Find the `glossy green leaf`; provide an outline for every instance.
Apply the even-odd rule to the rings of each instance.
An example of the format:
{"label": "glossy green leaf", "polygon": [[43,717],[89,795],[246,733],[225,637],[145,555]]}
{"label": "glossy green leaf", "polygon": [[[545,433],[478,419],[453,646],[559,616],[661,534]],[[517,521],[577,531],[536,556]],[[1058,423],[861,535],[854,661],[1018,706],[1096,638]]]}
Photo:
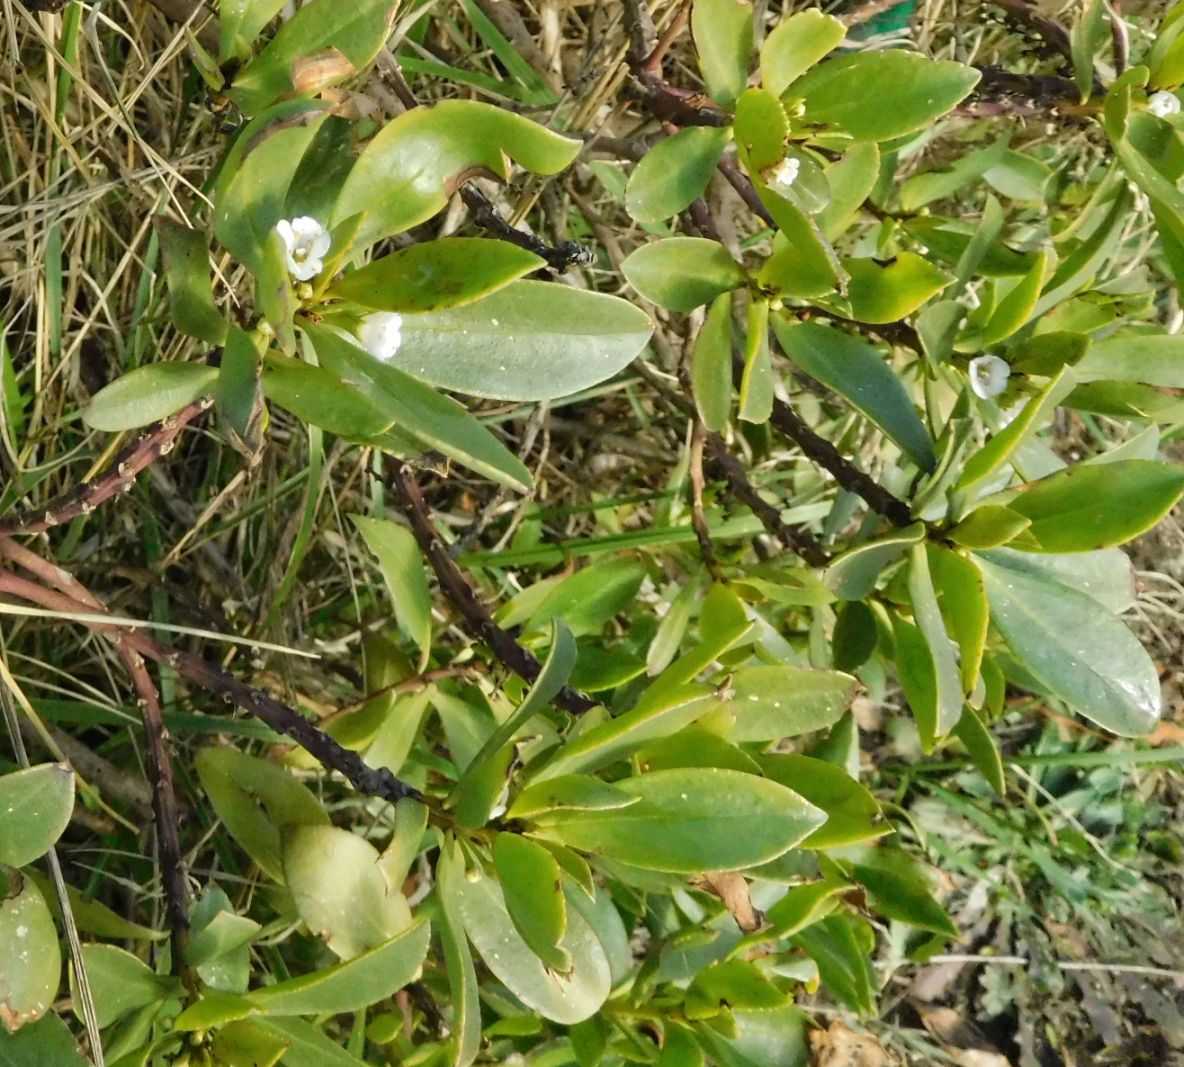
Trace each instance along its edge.
{"label": "glossy green leaf", "polygon": [[[343,54],[354,69],[345,68],[332,82],[339,82],[365,67],[384,44],[399,6],[395,0],[362,0],[344,5],[334,0],[311,0],[295,16],[283,23],[273,39],[236,77],[228,95],[246,114],[254,114],[284,94],[301,90],[294,82],[300,61],[332,48]],[[326,87],[323,81],[317,88]]]}
{"label": "glossy green leaf", "polygon": [[115,432],[144,426],[172,414],[198,398],[210,392],[218,375],[218,369],[204,363],[166,362],[145,365],[128,372],[99,391],[83,411],[83,420],[94,429]]}
{"label": "glossy green leaf", "polygon": [[173,322],[182,332],[215,345],[222,345],[228,326],[227,321],[218,310],[213,300],[207,238],[203,232],[184,226],[162,216],[153,219],[160,244],[169,296],[170,311]]}
{"label": "glossy green leaf", "polygon": [[852,872],[854,877],[868,892],[872,908],[884,916],[939,935],[956,938],[959,931],[934,898],[920,867],[907,853],[894,848],[865,846],[856,850]]}
{"label": "glossy green leaf", "polygon": [[217,815],[231,835],[268,876],[282,883],[283,877],[279,827],[292,824],[327,825],[329,820],[316,798],[288,772],[272,763],[226,747],[201,749],[194,760],[201,784]]}
{"label": "glossy green leaf", "polygon": [[466,877],[455,879],[452,889],[458,896],[459,911],[467,934],[491,972],[530,1008],[547,1018],[565,1025],[577,1023],[597,1012],[610,992],[609,966],[601,943],[578,910],[572,907],[567,913],[567,928],[559,946],[571,957],[571,972],[559,974],[549,971],[518,933],[507,912],[501,888],[496,880],[480,872],[470,872]]}
{"label": "glossy green leaf", "polygon": [[870,792],[847,774],[843,768],[823,760],[795,753],[762,755],[758,759],[763,775],[788,787],[826,814],[826,822],[801,842],[804,848],[825,849],[880,837],[892,831],[877,802]]}
{"label": "glossy green leaf", "polygon": [[923,524],[915,524],[902,530],[892,532],[873,541],[849,550],[836,557],[827,569],[825,579],[828,588],[841,600],[864,600],[871,594],[883,570],[904,556],[911,546],[921,541],[925,535]]}
{"label": "glossy green leaf", "polygon": [[625,206],[631,217],[642,224],[657,224],[682,211],[703,194],[730,139],[728,128],[702,127],[688,127],[657,143],[640,161],[631,175],[626,189]]}
{"label": "glossy green leaf", "polygon": [[883,266],[869,258],[845,259],[841,262],[850,276],[847,290],[851,318],[857,321],[875,324],[899,321],[909,315],[951,283],[951,277],[928,260],[910,252],[901,252],[890,264]]}
{"label": "glossy green leaf", "polygon": [[568,165],[580,148],[580,142],[560,135],[500,107],[468,100],[445,100],[431,106],[412,109],[392,120],[370,141],[354,165],[338,199],[332,221],[336,223],[363,212],[367,213],[358,238],[358,248],[367,247],[381,238],[407,230],[443,210],[461,174],[481,167],[506,180],[511,159],[532,173],[553,174]]}
{"label": "glossy green leaf", "polygon": [[249,983],[251,958],[250,945],[261,929],[260,925],[247,917],[236,914],[227,895],[218,887],[208,887],[192,905],[190,913],[190,938],[186,948],[186,962],[195,968],[207,988],[229,994],[245,993]]}
{"label": "glossy green leaf", "polygon": [[266,397],[304,421],[333,433],[349,437],[368,437],[380,433],[392,424],[390,416],[363,392],[326,369],[269,350],[265,357],[261,385]]}
{"label": "glossy green leaf", "polygon": [[841,671],[851,672],[864,664],[875,650],[878,642],[878,634],[874,612],[861,600],[844,600],[836,607],[836,619],[832,639],[832,657],[834,666]]}
{"label": "glossy green leaf", "polygon": [[692,394],[700,417],[708,430],[719,433],[728,423],[732,397],[732,347],[733,343],[732,298],[730,293],[721,293],[712,302],[692,349],[691,366]]}
{"label": "glossy green leaf", "polygon": [[1071,52],[1075,78],[1083,101],[1088,100],[1093,91],[1094,71],[1094,57],[1108,36],[1106,22],[1108,7],[1104,0],[1084,0],[1083,8],[1072,26],[1070,37]]}
{"label": "glossy green leaf", "polygon": [[298,912],[311,931],[342,959],[354,959],[407,929],[411,922],[410,909],[399,888],[388,884],[380,866],[378,852],[367,841],[353,833],[331,826],[297,825],[282,828],[284,876]]}
{"label": "glossy green leaf", "polygon": [[572,633],[578,636],[597,632],[633,601],[647,573],[644,564],[627,557],[619,557],[594,563],[560,580],[528,615],[530,629],[541,629],[557,619],[561,620]]}
{"label": "glossy green leaf", "polygon": [[[355,140],[357,130],[355,124],[340,116],[330,114],[317,128],[301,157],[286,193],[282,218],[311,217],[325,222],[331,218],[336,200],[356,157]],[[348,241],[342,240],[343,228],[339,225],[333,228],[333,238],[325,276],[330,277],[342,266],[337,257],[348,252]]]}
{"label": "glossy green leaf", "polygon": [[1048,257],[1046,251],[1041,249],[1031,269],[997,305],[983,329],[983,345],[993,345],[1008,338],[1022,327],[1031,317],[1046,276]]}
{"label": "glossy green leaf", "polygon": [[[918,544],[911,547],[907,587],[912,604],[914,620],[928,646],[933,663],[936,705],[935,738],[929,738],[922,732],[922,746],[931,746],[933,739],[946,736],[953,728],[961,715],[963,696],[957,655],[944,618],[939,606],[929,565],[929,553],[925,544]],[[977,625],[974,620],[966,619],[967,631]],[[967,604],[967,612],[974,610]]]}
{"label": "glossy green leaf", "polygon": [[386,941],[357,956],[320,971],[283,981],[252,993],[249,999],[267,1015],[303,1015],[357,1011],[390,996],[415,978],[426,956],[429,945],[430,925],[421,919]]}
{"label": "glossy green leaf", "polygon": [[1029,154],[1008,150],[996,164],[986,171],[984,177],[988,184],[1000,195],[1014,200],[1040,202],[1044,201],[1046,189],[1053,173],[1048,164]]}
{"label": "glossy green leaf", "polygon": [[774,242],[774,252],[765,262],[758,275],[760,285],[795,299],[811,299],[832,293],[846,276],[835,253],[823,236],[816,221],[794,202],[767,186],[757,186],[760,199],[781,231],[782,238]]}
{"label": "glossy green leaf", "polygon": [[559,284],[520,280],[470,305],[406,318],[403,323],[403,341],[392,365],[429,384],[471,395],[514,400],[543,400],[573,394],[612,377],[640,353],[652,333],[647,315],[620,298]]}
{"label": "glossy green leaf", "polygon": [[1030,520],[1003,505],[988,504],[976,509],[949,531],[950,539],[964,547],[974,549],[989,549],[1008,543],[1030,524]]}
{"label": "glossy green leaf", "polygon": [[741,159],[754,177],[785,158],[789,124],[788,119],[777,95],[764,89],[749,88],[742,93],[736,103],[735,126],[735,138]]}
{"label": "glossy green leaf", "polygon": [[1162,700],[1157,672],[1146,651],[1124,624],[1097,609],[1097,602],[1085,594],[1053,580],[978,558],[990,604],[992,622],[1017,660],[1034,678],[1078,713],[1116,734],[1133,737],[1152,730],[1161,712]]}
{"label": "glossy green leaf", "polygon": [[1070,332],[1057,331],[1034,335],[1014,345],[1007,354],[1013,372],[1048,377],[1054,377],[1065,366],[1075,367],[1084,357],[1091,346],[1091,340],[1088,335]]}
{"label": "glossy green leaf", "polygon": [[975,709],[967,706],[953,733],[967,750],[974,765],[980,772],[997,795],[1003,796],[1006,789],[1004,769],[999,747],[986,724]]}
{"label": "glossy green leaf", "polygon": [[220,60],[224,61],[234,55],[245,55],[256,38],[283,6],[282,0],[221,0],[219,7],[219,18],[221,38]]}
{"label": "glossy green leaf", "polygon": [[1121,614],[1136,606],[1135,574],[1130,558],[1118,548],[1071,554],[1031,554],[1006,548],[979,553],[982,557],[1001,566],[1018,570],[1070,586],[1092,598],[1113,614]]}
{"label": "glossy green leaf", "polygon": [[[258,414],[262,402],[259,384],[261,369],[261,353],[254,336],[235,326],[229,325],[214,389],[215,405],[219,413],[239,437],[245,437]],[[259,338],[263,345],[267,343],[265,339]]]}
{"label": "glossy green leaf", "polygon": [[845,232],[862,205],[866,202],[875,187],[880,169],[880,152],[875,142],[860,142],[852,145],[841,157],[826,168],[825,174],[831,194],[830,201],[816,216],[816,221],[826,239],[832,241]]}
{"label": "glossy green leaf", "polygon": [[698,683],[656,688],[641,697],[633,708],[610,720],[588,729],[569,741],[532,776],[531,785],[571,773],[594,770],[635,750],[654,738],[670,735],[720,706],[715,691]]}
{"label": "glossy green leaf", "polygon": [[334,282],[326,294],[369,308],[409,314],[437,311],[470,303],[545,265],[545,261],[535,254],[504,241],[470,237],[453,237],[418,243],[384,256]]}
{"label": "glossy green leaf", "polygon": [[1009,138],[1005,135],[988,147],[967,153],[942,169],[915,174],[904,182],[900,189],[899,195],[902,209],[906,212],[912,213],[931,202],[949,197],[968,184],[979,178],[988,170],[999,162],[1007,150]]}
{"label": "glossy green leaf", "polygon": [[660,771],[616,782],[618,787],[641,802],[625,808],[606,811],[552,812],[536,821],[534,833],[583,851],[592,852],[646,869],[679,873],[742,869],[770,860],[794,846],[825,821],[825,815],[783,785],[755,776],[716,767]]}
{"label": "glossy green leaf", "polygon": [[696,975],[685,995],[684,1008],[687,1018],[693,1020],[709,1018],[730,1009],[769,1010],[786,1002],[786,995],[753,963],[739,958],[709,964]]}
{"label": "glossy green leaf", "polygon": [[[181,986],[177,979],[158,975],[136,956],[114,945],[91,943],[82,945],[82,958],[91,992],[98,1025],[103,1028],[136,1010],[177,995]],[[81,1016],[75,999],[75,1012]]]}
{"label": "glossy green leaf", "polygon": [[778,740],[829,727],[845,713],[855,692],[856,679],[837,671],[814,670],[785,665],[740,668],[732,675],[730,684],[735,710],[735,723],[728,735],[733,742]]}
{"label": "glossy green leaf", "polygon": [[453,838],[445,838],[436,867],[436,893],[439,900],[439,927],[453,1009],[454,1053],[452,1059],[453,1067],[468,1067],[477,1057],[481,1042],[481,1020],[478,981],[468,941],[464,928],[461,907],[461,896],[465,889],[466,876],[463,851]]}
{"label": "glossy green leaf", "polygon": [[816,963],[823,983],[831,993],[848,1006],[862,1015],[872,1015],[875,1010],[875,984],[870,962],[856,935],[855,920],[844,915],[832,915],[804,928],[791,938],[792,942],[807,953]]}
{"label": "glossy green leaf", "polygon": [[308,324],[303,327],[312,341],[318,360],[345,381],[354,382],[364,389],[370,403],[390,417],[399,433],[417,442],[425,451],[436,450],[487,477],[515,489],[528,490],[531,483],[530,472],[493,434],[458,403],[396,367],[372,357],[351,340],[328,327]]}
{"label": "glossy green leaf", "polygon": [[519,794],[507,812],[508,818],[525,819],[547,812],[564,809],[583,810],[615,810],[638,803],[639,798],[623,791],[616,786],[591,776],[575,774],[557,776],[529,786]]}
{"label": "glossy green leaf", "polygon": [[68,824],[74,803],[74,775],[66,764],[42,764],[0,776],[0,864],[16,867],[24,866],[43,855],[51,848]]}
{"label": "glossy green leaf", "polygon": [[[0,900],[0,996],[0,1031],[15,1031],[34,1023],[50,1008],[56,995],[61,977],[61,960],[57,932],[44,898],[35,884],[15,870],[0,868],[0,885],[7,887],[7,893]],[[4,1054],[4,1045],[0,1043],[0,1063]]]}
{"label": "glossy green leaf", "polygon": [[932,650],[921,629],[894,613],[891,618],[894,646],[894,663],[899,682],[917,726],[922,752],[932,752],[939,734],[939,696],[937,671]]}
{"label": "glossy green leaf", "polygon": [[1119,332],[1094,344],[1076,368],[1078,380],[1083,382],[1104,381],[1128,381],[1163,387],[1184,388],[1184,336],[1149,333]]}
{"label": "glossy green leaf", "polygon": [[240,995],[207,991],[202,997],[189,1005],[177,1016],[173,1023],[173,1029],[180,1031],[209,1030],[259,1014],[258,1010],[248,997]]}
{"label": "glossy green leaf", "polygon": [[968,695],[975,689],[978,681],[988,627],[989,612],[981,574],[975,564],[964,556],[932,543],[927,549],[930,572],[945,628],[957,644],[959,651],[959,669],[963,692]]}
{"label": "glossy green leaf", "polygon": [[642,749],[636,754],[637,766],[645,772],[690,767],[718,767],[758,775],[761,769],[755,760],[737,745],[702,726],[690,726],[668,737],[656,741]]}
{"label": "glossy green leaf", "polygon": [[813,378],[842,396],[879,427],[923,470],[932,471],[936,464],[932,441],[908,391],[882,354],[872,346],[835,328],[812,322],[792,323],[781,314],[773,318],[775,333],[786,355]]}
{"label": "glossy green leaf", "polygon": [[89,1067],[90,1063],[79,1051],[78,1044],[69,1029],[60,1017],[51,1013],[41,1017],[37,1022],[25,1025],[15,1032],[9,1032],[5,1027],[0,1027],[0,1067]]}
{"label": "glossy green leaf", "polygon": [[956,62],[931,60],[914,53],[895,49],[840,56],[812,69],[792,86],[791,96],[805,100],[805,120],[811,123],[842,128],[858,140],[884,141],[923,129],[958,105],[979,82],[979,72]]}
{"label": "glossy green leaf", "polygon": [[492,856],[507,911],[515,927],[526,943],[546,966],[561,974],[570,973],[572,963],[570,954],[559,945],[567,929],[567,910],[560,867],[554,855],[542,845],[518,834],[500,832],[494,840]]}
{"label": "glossy green leaf", "polygon": [[1166,463],[1143,460],[1122,460],[1105,464],[1078,464],[1030,484],[1007,504],[1010,509],[1030,520],[1030,525],[1012,541],[1019,550],[1055,553],[1086,551],[1123,544],[1154,526],[1174,506],[1184,491],[1184,468]]}
{"label": "glossy green leaf", "polygon": [[674,237],[641,246],[621,263],[621,269],[626,278],[644,298],[671,310],[685,312],[712,301],[721,294],[740,287],[744,281],[743,273],[727,250],[716,241],[694,237]]}
{"label": "glossy green leaf", "polygon": [[[236,1028],[247,1028],[257,1034],[264,1035],[280,1043],[282,1050],[282,1062],[285,1067],[364,1067],[364,1061],[350,1053],[337,1042],[307,1022],[294,1017],[272,1016],[238,1022],[230,1025]],[[248,1058],[247,1063],[254,1067],[254,1063]]]}
{"label": "glossy green leaf", "polygon": [[431,650],[431,595],[418,544],[408,528],[391,521],[353,514],[351,519],[377,560],[395,610],[395,618],[401,631],[420,651],[420,671],[426,667]]}
{"label": "glossy green leaf", "polygon": [[691,26],[700,67],[710,96],[726,108],[743,92],[747,81],[749,61],[753,50],[754,31],[752,5],[746,0],[696,0],[691,11]]}
{"label": "glossy green leaf", "polygon": [[760,424],[768,421],[773,409],[775,397],[775,373],[772,365],[768,335],[768,323],[769,305],[767,300],[751,297],[748,306],[744,363],[738,392],[740,420]]}
{"label": "glossy green leaf", "polygon": [[819,921],[838,907],[841,902],[838,897],[851,889],[850,883],[837,879],[826,879],[795,886],[766,911],[767,930],[760,933],[761,938],[790,938],[803,929]]}
{"label": "glossy green leaf", "polygon": [[839,19],[815,9],[796,12],[781,20],[768,35],[760,51],[760,67],[762,84],[765,89],[780,97],[792,83],[842,42],[846,34],[846,27]]}

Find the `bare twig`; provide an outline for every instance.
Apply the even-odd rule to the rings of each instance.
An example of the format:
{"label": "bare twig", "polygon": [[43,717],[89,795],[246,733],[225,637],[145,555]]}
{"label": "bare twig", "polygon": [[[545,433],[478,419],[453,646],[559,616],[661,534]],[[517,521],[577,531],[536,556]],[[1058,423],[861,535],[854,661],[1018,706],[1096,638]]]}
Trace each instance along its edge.
{"label": "bare twig", "polygon": [[[452,558],[433,525],[429,508],[415,479],[412,467],[399,463],[390,480],[390,485],[420,547],[433,569],[445,597],[460,614],[470,634],[487,645],[501,663],[523,679],[533,683],[542,669],[539,661],[510,634],[498,626]],[[558,707],[577,716],[597,707],[597,701],[565,685],[551,701]]]}
{"label": "bare twig", "polygon": [[464,184],[460,190],[462,199],[468,208],[474,224],[501,239],[533,253],[546,261],[552,271],[562,272],[574,265],[588,265],[595,260],[594,254],[588,249],[574,241],[564,241],[561,245],[553,247],[535,235],[515,228],[505,221],[486,197],[471,184]]}
{"label": "bare twig", "polygon": [[1053,51],[1059,54],[1067,60],[1071,67],[1073,62],[1071,40],[1068,30],[1055,20],[1044,15],[1032,4],[1024,0],[987,0],[994,5],[1005,11],[1018,22],[1029,27],[1038,33]]}

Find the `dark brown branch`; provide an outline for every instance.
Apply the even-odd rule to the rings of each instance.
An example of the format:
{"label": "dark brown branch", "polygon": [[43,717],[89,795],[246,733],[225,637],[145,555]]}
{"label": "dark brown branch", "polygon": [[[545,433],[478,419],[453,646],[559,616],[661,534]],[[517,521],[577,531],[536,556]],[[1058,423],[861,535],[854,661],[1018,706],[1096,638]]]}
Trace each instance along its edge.
{"label": "dark brown branch", "polygon": [[129,491],[137,475],[157,458],[166,455],[173,447],[180,430],[189,422],[212,406],[213,398],[208,396],[192,402],[178,412],[165,418],[141,435],[135,443],[120,453],[109,471],[95,480],[77,487],[36,512],[19,513],[0,520],[0,534],[38,533],[91,512],[104,502],[121,493]]}
{"label": "dark brown branch", "polygon": [[596,257],[590,250],[574,241],[564,241],[561,245],[553,247],[535,235],[515,228],[505,221],[486,197],[470,183],[460,188],[461,197],[468,209],[475,225],[493,234],[498,238],[533,253],[546,261],[551,270],[562,273],[574,265],[590,265]]}
{"label": "dark brown branch", "polygon": [[1008,13],[1016,21],[1032,29],[1041,36],[1051,49],[1066,59],[1071,67],[1073,62],[1071,41],[1069,33],[1059,22],[1044,15],[1032,4],[1024,0],[988,0],[988,2]]}
{"label": "dark brown branch", "polygon": [[[528,682],[534,682],[541,670],[540,662],[510,634],[498,626],[453,559],[435,529],[428,506],[415,479],[413,469],[405,464],[397,464],[389,483],[417,541],[437,577],[443,594],[461,616],[469,633],[488,647],[503,665]],[[555,706],[576,715],[585,713],[599,704],[584,694],[565,685],[551,701]]]}
{"label": "dark brown branch", "polygon": [[[295,710],[275,700],[262,690],[250,687],[219,666],[196,655],[155,639],[135,628],[114,623],[80,620],[81,624],[99,632],[122,637],[126,645],[148,659],[168,665],[188,680],[246,711],[297,743],[328,770],[340,773],[361,793],[393,801],[407,797],[422,798],[418,791],[399,780],[387,768],[370,768],[357,752],[345,748],[307,720]],[[0,591],[52,610],[73,614],[90,615],[105,614],[64,593],[56,592],[0,569]]]}
{"label": "dark brown branch", "polygon": [[[191,989],[196,990],[195,978],[185,963],[189,924],[189,889],[183,864],[180,840],[180,819],[174,773],[158,690],[139,652],[129,646],[125,634],[119,631],[113,638],[116,650],[132,682],[145,733],[148,775],[152,790],[153,821],[175,966]],[[105,614],[105,606],[68,572],[25,548],[6,535],[0,535],[0,554],[23,568],[83,606],[84,610]]]}

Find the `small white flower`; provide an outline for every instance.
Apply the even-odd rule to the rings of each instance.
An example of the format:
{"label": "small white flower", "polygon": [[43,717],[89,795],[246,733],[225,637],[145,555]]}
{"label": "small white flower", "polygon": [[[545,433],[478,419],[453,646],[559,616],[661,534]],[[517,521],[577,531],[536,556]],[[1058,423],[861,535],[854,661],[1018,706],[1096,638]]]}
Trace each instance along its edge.
{"label": "small white flower", "polygon": [[366,316],[362,321],[357,331],[357,335],[362,344],[370,354],[381,361],[390,362],[400,348],[402,339],[401,332],[403,320],[401,314],[390,312],[375,312]]}
{"label": "small white flower", "polygon": [[1155,115],[1163,119],[1181,112],[1181,102],[1178,96],[1170,92],[1162,90],[1154,93],[1150,96],[1148,103],[1148,109]]}
{"label": "small white flower", "polygon": [[317,276],[323,269],[323,258],[329,249],[331,241],[330,233],[314,218],[304,216],[278,222],[276,228],[285,244],[287,265],[290,272],[297,281],[307,281]]}
{"label": "small white flower", "polygon": [[971,360],[969,366],[969,378],[972,391],[981,399],[990,399],[1002,393],[1006,388],[1010,372],[1010,366],[1006,361],[996,355],[985,355]]}
{"label": "small white flower", "polygon": [[770,183],[781,186],[787,189],[791,187],[799,176],[801,164],[797,158],[791,157],[786,157],[772,169],[769,175]]}

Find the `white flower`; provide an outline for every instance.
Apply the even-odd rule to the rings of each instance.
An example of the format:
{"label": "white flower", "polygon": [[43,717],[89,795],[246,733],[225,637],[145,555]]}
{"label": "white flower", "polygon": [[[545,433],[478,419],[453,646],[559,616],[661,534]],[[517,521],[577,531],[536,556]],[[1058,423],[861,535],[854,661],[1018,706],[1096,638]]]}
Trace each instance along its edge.
{"label": "white flower", "polygon": [[362,321],[357,331],[357,335],[362,344],[371,355],[384,362],[389,362],[399,350],[402,340],[401,331],[403,320],[401,314],[390,312],[375,312],[366,316]]}
{"label": "white flower", "polygon": [[1163,119],[1181,112],[1181,101],[1175,94],[1162,90],[1154,93],[1150,96],[1148,103],[1148,109],[1155,115]]}
{"label": "white flower", "polygon": [[297,281],[307,281],[317,276],[323,269],[323,258],[329,249],[331,241],[330,233],[314,218],[304,216],[278,222],[276,228],[285,244],[287,265],[290,272]]}
{"label": "white flower", "polygon": [[779,185],[787,189],[791,187],[799,176],[801,164],[797,158],[787,156],[770,171],[769,178],[771,184]]}
{"label": "white flower", "polygon": [[1010,366],[1006,361],[995,355],[985,355],[971,360],[969,366],[969,378],[972,391],[982,399],[992,398],[1002,393],[1006,388],[1010,372]]}

